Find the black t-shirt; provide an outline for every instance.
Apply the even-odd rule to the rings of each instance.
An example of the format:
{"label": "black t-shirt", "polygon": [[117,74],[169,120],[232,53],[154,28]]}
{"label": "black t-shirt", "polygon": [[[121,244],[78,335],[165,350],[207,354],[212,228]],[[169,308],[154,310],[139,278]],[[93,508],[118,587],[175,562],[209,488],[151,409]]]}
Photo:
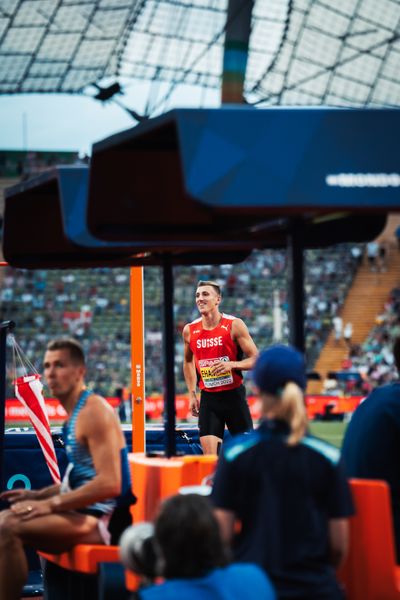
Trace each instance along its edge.
{"label": "black t-shirt", "polygon": [[317,438],[307,435],[298,445],[290,447],[286,442],[288,430],[285,422],[270,420],[263,422],[255,432],[238,436],[224,446],[218,465],[212,493],[212,501],[216,507],[234,512],[242,524],[241,532],[234,539],[234,553],[237,560],[256,563],[262,566],[272,579],[281,598],[342,598],[329,558],[328,519],[346,517],[354,513],[349,486],[341,464],[339,450]]}

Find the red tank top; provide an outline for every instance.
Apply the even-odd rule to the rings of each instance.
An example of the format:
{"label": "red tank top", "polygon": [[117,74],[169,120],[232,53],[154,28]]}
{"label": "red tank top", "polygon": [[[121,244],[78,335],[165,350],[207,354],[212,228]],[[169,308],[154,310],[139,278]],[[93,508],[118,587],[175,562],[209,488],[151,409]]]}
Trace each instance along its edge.
{"label": "red tank top", "polygon": [[235,317],[223,314],[218,326],[211,330],[207,330],[203,329],[201,317],[189,324],[190,334],[190,347],[194,356],[197,371],[200,377],[199,384],[199,388],[211,392],[216,392],[233,389],[241,385],[243,378],[241,372],[235,370],[216,375],[211,374],[210,368],[215,362],[224,361],[233,361],[240,360],[239,355],[240,349],[232,339],[231,334],[232,323]]}

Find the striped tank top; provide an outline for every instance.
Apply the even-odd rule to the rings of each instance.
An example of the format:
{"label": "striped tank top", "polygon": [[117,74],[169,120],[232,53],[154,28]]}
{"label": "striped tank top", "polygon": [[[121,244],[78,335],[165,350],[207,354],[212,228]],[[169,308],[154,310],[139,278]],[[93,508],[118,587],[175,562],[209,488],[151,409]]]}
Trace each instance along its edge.
{"label": "striped tank top", "polygon": [[[86,447],[80,444],[76,437],[76,422],[79,414],[86,402],[88,397],[94,393],[90,390],[84,390],[81,395],[74,409],[70,418],[64,423],[63,430],[63,437],[65,444],[65,448],[69,464],[64,476],[61,488],[61,492],[75,489],[85,484],[90,481],[95,477],[96,473],[91,455]],[[120,497],[108,499],[95,503],[87,507],[88,508],[99,511],[105,514],[112,513],[118,502],[119,498],[129,492],[131,488],[130,474],[128,460],[127,448],[125,446],[121,451],[122,487]]]}

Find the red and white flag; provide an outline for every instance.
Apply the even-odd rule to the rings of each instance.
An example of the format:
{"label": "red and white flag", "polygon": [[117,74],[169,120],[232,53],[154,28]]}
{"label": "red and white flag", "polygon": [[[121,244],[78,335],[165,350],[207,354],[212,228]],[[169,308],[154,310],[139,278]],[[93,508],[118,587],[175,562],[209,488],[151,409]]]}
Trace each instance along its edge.
{"label": "red and white flag", "polygon": [[17,397],[26,409],[31,422],[34,428],[52,478],[56,484],[60,483],[61,479],[55,450],[51,434],[49,421],[42,391],[43,387],[38,373],[19,377],[15,381],[15,393]]}

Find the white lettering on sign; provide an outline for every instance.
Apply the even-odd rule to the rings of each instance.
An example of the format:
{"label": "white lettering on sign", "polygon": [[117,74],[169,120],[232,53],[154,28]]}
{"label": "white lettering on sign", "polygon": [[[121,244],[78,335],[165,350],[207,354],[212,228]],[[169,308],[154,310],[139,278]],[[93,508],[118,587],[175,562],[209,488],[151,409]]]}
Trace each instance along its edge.
{"label": "white lettering on sign", "polygon": [[137,364],[135,365],[136,377],[136,383],[137,387],[140,387],[141,385],[141,364]]}
{"label": "white lettering on sign", "polygon": [[325,179],[327,185],[337,187],[357,187],[362,188],[366,187],[377,188],[400,187],[400,173],[340,173],[338,174],[328,174]]}
{"label": "white lettering on sign", "polygon": [[222,336],[218,336],[218,337],[203,339],[197,339],[196,344],[197,348],[208,348],[216,346],[222,346],[223,344],[222,340]]}

